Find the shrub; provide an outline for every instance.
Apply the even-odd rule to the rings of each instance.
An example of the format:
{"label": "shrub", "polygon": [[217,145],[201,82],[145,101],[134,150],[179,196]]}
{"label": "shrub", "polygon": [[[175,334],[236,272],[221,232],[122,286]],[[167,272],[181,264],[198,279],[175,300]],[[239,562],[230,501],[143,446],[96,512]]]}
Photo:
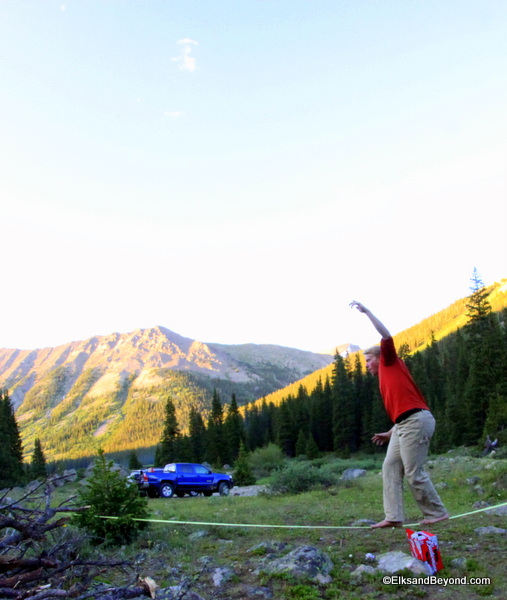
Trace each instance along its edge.
{"label": "shrub", "polygon": [[280,447],[272,443],[267,446],[261,448],[257,448],[250,456],[249,461],[252,469],[258,478],[270,475],[271,472],[280,468],[284,465],[286,458]]}
{"label": "shrub", "polygon": [[313,466],[308,462],[292,462],[285,468],[275,473],[272,477],[272,481],[269,487],[272,492],[279,493],[297,494],[309,491],[313,489],[330,487],[337,484],[339,480],[339,476],[328,469],[320,469]]}
{"label": "shrub", "polygon": [[[78,498],[81,505],[89,506],[88,511],[73,516],[73,521],[78,527],[86,529],[92,534],[92,543],[102,543],[118,545],[130,542],[137,537],[138,532],[146,526],[147,522],[140,522],[133,519],[148,517],[147,502],[146,498],[140,497],[137,486],[132,484],[111,468],[114,462],[106,460],[103,451],[99,451],[99,456],[93,468],[92,473],[88,481],[78,493]],[[112,516],[117,518],[104,520],[103,516]]]}
{"label": "shrub", "polygon": [[256,479],[251,469],[248,458],[248,454],[242,442],[241,444],[238,457],[235,463],[235,469],[233,475],[235,485],[246,486],[255,484]]}

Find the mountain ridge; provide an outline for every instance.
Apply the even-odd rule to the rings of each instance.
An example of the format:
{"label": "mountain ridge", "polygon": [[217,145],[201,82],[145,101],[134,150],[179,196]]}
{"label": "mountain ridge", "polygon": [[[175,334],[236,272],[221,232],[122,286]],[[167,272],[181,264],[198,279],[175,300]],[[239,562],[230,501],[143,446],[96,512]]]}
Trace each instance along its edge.
{"label": "mountain ridge", "polygon": [[[23,401],[24,397],[34,384],[50,371],[64,365],[77,376],[85,369],[107,367],[106,371],[124,379],[126,373],[141,372],[147,369],[160,368],[195,372],[236,382],[247,382],[258,378],[249,363],[277,359],[285,362],[287,366],[297,371],[310,370],[329,364],[332,360],[330,356],[281,346],[248,344],[230,345],[201,342],[181,335],[163,326],[156,326],[151,328],[139,328],[125,334],[115,332],[104,336],[93,336],[84,340],[70,342],[59,346],[32,350],[0,349],[0,385],[11,390],[11,398],[16,409]],[[306,362],[306,368],[300,364]]]}
{"label": "mountain ridge", "polygon": [[155,445],[160,439],[165,401],[170,395],[176,407],[180,427],[186,431],[191,408],[196,409],[206,417],[215,388],[225,404],[235,392],[239,404],[250,402],[290,383],[332,362],[333,356],[279,346],[247,344],[232,346],[202,342],[185,337],[161,325],[150,328],[140,328],[125,334],[113,333],[37,350],[0,349],[0,387],[8,389],[14,406],[25,450],[30,451],[35,439],[40,438],[49,459],[93,455],[99,446],[109,451]]}

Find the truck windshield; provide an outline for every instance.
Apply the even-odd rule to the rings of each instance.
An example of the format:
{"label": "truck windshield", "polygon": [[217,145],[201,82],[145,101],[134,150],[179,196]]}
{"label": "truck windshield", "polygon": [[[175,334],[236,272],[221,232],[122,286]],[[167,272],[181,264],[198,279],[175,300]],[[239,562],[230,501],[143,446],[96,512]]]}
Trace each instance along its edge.
{"label": "truck windshield", "polygon": [[176,465],[174,464],[168,464],[164,467],[163,471],[166,472],[176,472]]}

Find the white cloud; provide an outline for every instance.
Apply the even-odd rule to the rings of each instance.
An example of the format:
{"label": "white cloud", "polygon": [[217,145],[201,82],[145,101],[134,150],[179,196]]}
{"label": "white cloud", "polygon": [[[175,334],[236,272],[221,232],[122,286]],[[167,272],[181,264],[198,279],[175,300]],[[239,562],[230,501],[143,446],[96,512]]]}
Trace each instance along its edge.
{"label": "white cloud", "polygon": [[183,116],[183,111],[166,111],[168,112],[164,112],[164,116],[173,118],[177,118]]}
{"label": "white cloud", "polygon": [[176,62],[180,64],[179,69],[192,72],[196,69],[196,59],[190,56],[192,49],[192,45],[198,45],[198,42],[193,40],[189,38],[183,38],[185,39],[178,40],[177,44],[182,45],[183,47],[179,56],[171,58],[171,61]]}

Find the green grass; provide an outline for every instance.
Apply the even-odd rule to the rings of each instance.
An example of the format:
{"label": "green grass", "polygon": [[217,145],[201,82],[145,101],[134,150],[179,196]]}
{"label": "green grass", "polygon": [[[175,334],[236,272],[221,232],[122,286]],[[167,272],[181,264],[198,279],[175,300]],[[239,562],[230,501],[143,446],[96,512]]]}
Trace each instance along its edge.
{"label": "green grass", "polygon": [[[161,587],[175,585],[184,578],[192,579],[195,590],[205,598],[245,599],[244,585],[269,586],[275,599],[320,600],[352,600],[438,598],[444,600],[488,597],[507,598],[505,558],[507,554],[507,535],[479,536],[473,529],[488,525],[507,528],[507,518],[481,513],[443,522],[429,530],[438,535],[444,563],[443,577],[492,577],[491,586],[464,586],[384,585],[379,573],[356,583],[349,574],[360,564],[365,564],[365,553],[379,554],[394,550],[410,553],[405,530],[339,529],[306,529],[295,526],[346,526],[361,518],[380,520],[382,516],[382,480],[376,468],[350,486],[340,486],[289,496],[224,497],[198,498],[149,499],[149,509],[153,519],[214,523],[210,525],[175,524],[167,523],[153,524],[144,532],[136,543],[121,549],[121,555],[133,562],[141,577],[151,576]],[[431,461],[430,472],[435,483],[443,481],[449,486],[439,491],[451,515],[473,511],[474,502],[483,499],[495,504],[506,500],[504,488],[493,484],[503,481],[507,472],[507,461],[467,457],[451,454]],[[263,550],[248,551],[262,542],[282,542],[287,544],[285,552],[303,544],[310,544],[327,553],[333,562],[332,582],[324,585],[309,581],[296,581],[290,578],[254,574],[267,555]],[[222,590],[215,590],[212,581],[212,568],[225,566],[234,568],[235,576]],[[417,522],[421,516],[408,490],[405,497],[407,522]],[[465,480],[474,476],[478,476],[485,495],[480,496]],[[224,527],[228,523],[239,524],[284,525],[288,528],[268,527],[262,528]],[[463,557],[466,562],[462,568],[452,566],[451,560]],[[205,530],[206,535],[192,540],[192,534]],[[60,488],[56,496],[69,494],[69,488]]]}

